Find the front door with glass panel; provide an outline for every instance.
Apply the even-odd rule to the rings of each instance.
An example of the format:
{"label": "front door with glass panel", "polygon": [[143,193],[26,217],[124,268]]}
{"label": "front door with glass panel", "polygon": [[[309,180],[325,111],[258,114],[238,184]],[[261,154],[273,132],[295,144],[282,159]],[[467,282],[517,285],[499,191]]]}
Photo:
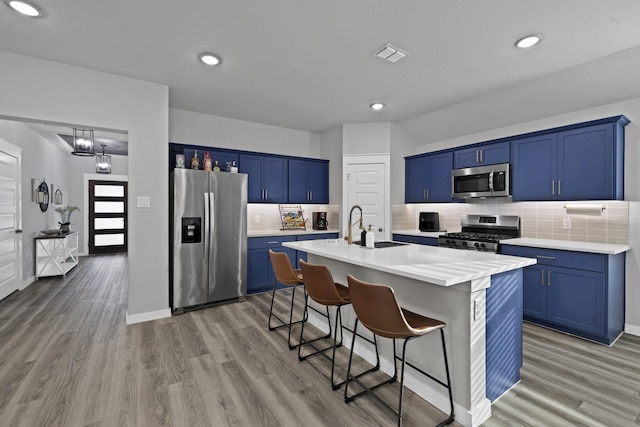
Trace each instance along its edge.
{"label": "front door with glass panel", "polygon": [[127,182],[115,181],[103,181],[89,180],[89,254],[100,254],[122,252],[127,252]]}

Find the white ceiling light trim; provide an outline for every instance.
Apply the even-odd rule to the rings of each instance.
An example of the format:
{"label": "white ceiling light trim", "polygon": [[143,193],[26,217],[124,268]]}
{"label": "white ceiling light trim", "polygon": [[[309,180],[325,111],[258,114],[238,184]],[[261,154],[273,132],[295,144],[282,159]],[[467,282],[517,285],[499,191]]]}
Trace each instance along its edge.
{"label": "white ceiling light trim", "polygon": [[215,66],[220,64],[222,62],[219,56],[209,53],[203,53],[199,55],[199,57],[200,61],[207,65],[211,66]]}
{"label": "white ceiling light trim", "polygon": [[381,103],[374,103],[370,105],[370,107],[371,109],[377,111],[382,110],[385,106],[385,104]]}
{"label": "white ceiling light trim", "polygon": [[375,50],[372,54],[388,61],[394,63],[405,57],[410,54],[408,52],[387,43],[381,47]]}
{"label": "white ceiling light trim", "polygon": [[515,47],[522,49],[524,49],[532,47],[538,44],[542,41],[542,36],[537,34],[532,34],[534,35],[529,35],[522,38],[521,38],[515,42]]}
{"label": "white ceiling light trim", "polygon": [[7,5],[16,11],[24,15],[31,17],[37,17],[41,15],[39,8],[32,4],[24,1],[11,0],[6,2]]}

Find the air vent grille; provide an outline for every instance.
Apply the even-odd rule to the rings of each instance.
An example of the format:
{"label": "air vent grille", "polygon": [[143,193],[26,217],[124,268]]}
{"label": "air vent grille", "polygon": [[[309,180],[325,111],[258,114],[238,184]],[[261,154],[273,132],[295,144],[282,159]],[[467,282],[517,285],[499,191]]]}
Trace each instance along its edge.
{"label": "air vent grille", "polygon": [[385,45],[377,49],[373,53],[373,55],[377,56],[390,62],[394,63],[398,61],[408,55],[409,53],[390,44],[385,44]]}

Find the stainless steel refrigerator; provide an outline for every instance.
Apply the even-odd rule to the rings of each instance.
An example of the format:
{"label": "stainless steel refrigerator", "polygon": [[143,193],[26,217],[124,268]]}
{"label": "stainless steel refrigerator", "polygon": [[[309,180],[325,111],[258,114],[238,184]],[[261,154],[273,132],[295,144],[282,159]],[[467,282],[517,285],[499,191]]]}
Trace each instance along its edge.
{"label": "stainless steel refrigerator", "polygon": [[246,264],[247,250],[247,174],[214,172],[185,169],[176,169],[172,172],[171,183],[171,215],[172,221],[171,240],[172,256],[170,260],[170,305],[174,313],[212,303],[242,299],[246,296],[247,280]]}

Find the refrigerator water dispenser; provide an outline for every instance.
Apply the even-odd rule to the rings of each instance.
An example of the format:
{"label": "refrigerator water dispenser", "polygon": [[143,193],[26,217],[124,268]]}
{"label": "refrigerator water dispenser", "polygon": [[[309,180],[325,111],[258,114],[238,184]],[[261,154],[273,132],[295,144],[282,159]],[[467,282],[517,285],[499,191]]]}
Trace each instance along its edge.
{"label": "refrigerator water dispenser", "polygon": [[202,241],[201,232],[201,217],[182,217],[182,243],[199,243]]}

